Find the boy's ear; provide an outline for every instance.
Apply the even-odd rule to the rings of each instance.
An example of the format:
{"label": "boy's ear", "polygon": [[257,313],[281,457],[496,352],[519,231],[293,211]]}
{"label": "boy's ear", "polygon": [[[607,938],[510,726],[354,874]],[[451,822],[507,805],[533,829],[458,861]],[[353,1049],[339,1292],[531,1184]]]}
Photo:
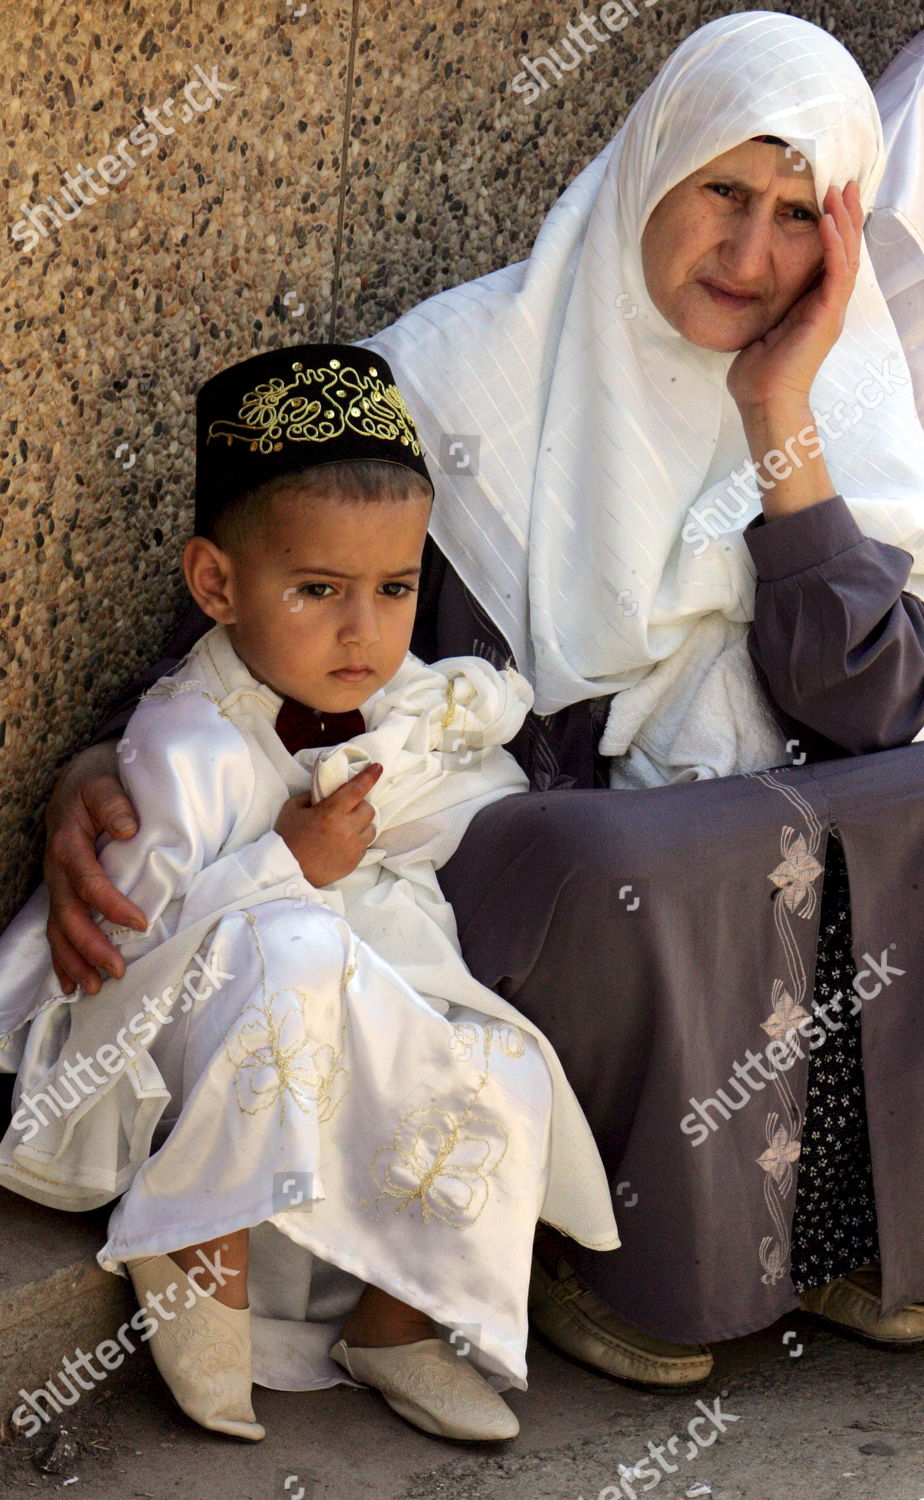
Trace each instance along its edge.
{"label": "boy's ear", "polygon": [[229,555],[207,538],[195,536],[186,543],[183,554],[183,570],[188,589],[203,612],[220,624],[232,624],[236,622],[233,589],[233,571]]}

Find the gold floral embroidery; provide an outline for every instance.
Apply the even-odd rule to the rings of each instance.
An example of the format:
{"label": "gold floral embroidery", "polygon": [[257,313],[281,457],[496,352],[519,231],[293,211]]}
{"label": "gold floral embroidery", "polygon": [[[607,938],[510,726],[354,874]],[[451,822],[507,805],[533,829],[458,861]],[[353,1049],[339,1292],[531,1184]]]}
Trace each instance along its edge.
{"label": "gold floral embroidery", "polygon": [[492,1021],[483,1026],[468,1022],[454,1024],[449,1042],[450,1048],[457,1053],[461,1061],[467,1061],[471,1058],[473,1049],[480,1037],[484,1050],[485,1064],[487,1068],[493,1036],[507,1057],[515,1059],[523,1056],[525,1051],[525,1036],[520,1028],[507,1021]]}
{"label": "gold floral embroidery", "polygon": [[372,1173],[382,1196],[397,1199],[396,1213],[418,1202],[424,1226],[434,1217],[453,1228],[466,1228],[478,1220],[489,1198],[489,1179],[503,1160],[510,1140],[500,1122],[472,1112],[489,1078],[491,1047],[496,1043],[504,1055],[514,1060],[524,1055],[526,1045],[523,1031],[507,1021],[490,1021],[483,1025],[467,1022],[454,1024],[448,1044],[462,1062],[470,1059],[480,1039],[485,1068],[465,1112],[457,1118],[445,1111],[428,1108],[413,1110],[401,1120],[390,1145],[379,1149],[372,1159]]}
{"label": "gold floral embroidery", "polygon": [[308,1034],[303,1007],[309,997],[305,991],[290,991],[289,1009],[280,1016],[279,999],[287,992],[278,991],[261,1006],[250,1005],[241,1012],[242,1025],[225,1042],[226,1052],[235,1069],[235,1086],[239,1105],[243,1113],[256,1114],[280,1102],[280,1124],[284,1124],[288,1097],[305,1112],[316,1105],[320,1122],[328,1121],[349,1090],[349,1075],[339,1064],[343,1051],[328,1044],[318,1045]]}
{"label": "gold floral embroidery", "polygon": [[396,385],[387,385],[373,366],[366,374],[333,358],[327,365],[308,369],[297,359],[291,366],[294,378],[289,383],[277,376],[246,394],[234,420],[215,420],[208,429],[207,442],[223,437],[229,446],[235,439],[247,442],[251,452],[271,453],[282,449],[284,439],[296,442],[322,443],[342,435],[348,429],[361,435],[396,440],[419,457],[422,450],[413,420]]}
{"label": "gold floral embroidery", "polygon": [[320,1123],[327,1123],[350,1090],[349,1072],[342,1066],[343,1044],[337,1050],[329,1044],[319,1044],[309,1035],[305,1013],[310,997],[304,989],[283,988],[267,995],[265,959],[252,912],[243,912],[252,929],[262,968],[262,1004],[250,1004],[241,1011],[239,1024],[224,1043],[226,1054],[235,1069],[234,1081],[239,1108],[246,1114],[256,1114],[278,1103],[280,1125],[285,1123],[288,1098],[306,1113],[315,1106]]}
{"label": "gold floral embroidery", "polygon": [[379,1149],[373,1160],[373,1175],[382,1193],[397,1200],[397,1213],[418,1202],[424,1226],[432,1216],[454,1229],[468,1227],[478,1219],[488,1199],[488,1178],[497,1169],[507,1150],[508,1136],[499,1122],[471,1113],[471,1105],[460,1118],[432,1108],[413,1111],[401,1121],[390,1146]]}
{"label": "gold floral embroidery", "polygon": [[458,1023],[453,1026],[449,1042],[450,1049],[458,1054],[460,1061],[466,1061],[470,1060],[473,1048],[477,1042],[482,1029],[472,1023]]}
{"label": "gold floral embroidery", "polygon": [[161,678],[139,699],[139,704],[151,698],[166,698],[171,699],[183,693],[195,693],[213,704],[221,717],[230,719],[230,715],[223,706],[221,701],[208,691],[203,682],[196,680],[177,682],[169,678]]}
{"label": "gold floral embroidery", "polygon": [[455,688],[455,683],[454,679],[450,679],[445,693],[447,708],[443,716],[441,723],[441,728],[445,730],[450,726],[454,719],[456,711]]}

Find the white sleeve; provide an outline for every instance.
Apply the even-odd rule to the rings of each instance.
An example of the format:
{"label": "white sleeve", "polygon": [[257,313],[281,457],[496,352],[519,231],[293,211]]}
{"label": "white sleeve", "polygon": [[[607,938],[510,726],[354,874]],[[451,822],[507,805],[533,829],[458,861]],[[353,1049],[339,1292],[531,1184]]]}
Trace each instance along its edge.
{"label": "white sleeve", "polygon": [[254,892],[285,879],[293,882],[293,894],[306,895],[312,891],[290,849],[272,829],[231,853],[221,852],[258,793],[255,769],[244,736],[203,691],[182,691],[167,697],[156,696],[142,700],[132,717],[118,749],[121,780],[135,808],[140,830],[129,840],[108,840],[98,857],[111,881],[144,911],[149,925],[143,934],[105,922],[100,925],[128,961],[206,913],[239,898],[243,905]]}
{"label": "white sleeve", "polygon": [[513,670],[498,671],[492,664],[478,657],[450,657],[425,667],[409,656],[402,670],[363,713],[369,728],[349,741],[320,750],[312,766],[312,794],[316,800],[329,795],[375,760],[381,764],[384,772],[365,796],[375,814],[375,842],[362,858],[361,866],[384,862],[393,873],[402,875],[428,862],[436,870],[452,857],[476,812],[502,796],[528,790],[528,778],[503,744],[519,731],[534,697],[528,681]]}

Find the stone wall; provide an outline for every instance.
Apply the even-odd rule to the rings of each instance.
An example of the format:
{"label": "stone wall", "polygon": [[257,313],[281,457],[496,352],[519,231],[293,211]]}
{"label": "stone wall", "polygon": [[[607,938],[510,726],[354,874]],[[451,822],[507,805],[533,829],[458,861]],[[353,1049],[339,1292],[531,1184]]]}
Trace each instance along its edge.
{"label": "stone wall", "polygon": [[[434,0],[277,1],[262,10],[244,1],[64,5],[0,1],[0,87],[5,125],[0,174],[7,197],[6,251],[0,270],[4,324],[0,539],[0,926],[38,879],[43,808],[60,764],[86,741],[114,694],[156,655],[185,599],[178,559],[191,522],[195,389],[218,368],[252,352],[308,339],[362,337],[429,294],[522,257],[556,196],[603,145],[678,41],[709,18],[746,6],[688,0],[627,8],[628,24],[575,63],[564,36],[580,5]],[[875,7],[811,2],[797,12],[835,32],[875,80],[903,42],[924,27],[924,9],[885,0]],[[570,67],[556,82],[553,52]]]}

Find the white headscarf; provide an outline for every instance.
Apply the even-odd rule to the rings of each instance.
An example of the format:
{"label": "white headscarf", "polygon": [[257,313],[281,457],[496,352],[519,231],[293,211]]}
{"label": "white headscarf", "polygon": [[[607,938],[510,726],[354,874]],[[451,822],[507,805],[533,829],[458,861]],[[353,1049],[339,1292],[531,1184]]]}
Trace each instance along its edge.
{"label": "white headscarf", "polygon": [[874,269],[908,358],[919,416],[924,422],[924,32],[920,33],[900,52],[878,82],[874,94],[882,120],[887,163],[876,198],[875,208],[866,223],[865,234]]}
{"label": "white headscarf", "polygon": [[[706,614],[744,623],[753,617],[754,572],[740,532],[761,507],[757,497],[707,546],[695,526],[682,536],[691,509],[725,493],[729,472],[749,458],[739,413],[724,384],[732,356],[686,342],[657,311],[645,288],[640,251],[641,232],[653,207],[673,186],[713,158],[759,134],[778,135],[808,159],[820,205],[829,184],[857,179],[864,209],[871,207],[885,162],[879,119],[870,89],[852,56],[824,30],[786,14],[751,12],[716,19],[689,36],[668,59],[617,135],[554,204],[527,260],[431,298],[365,343],[389,359],[430,453],[437,491],[432,526],[435,541],[509,642],[519,669],[535,686],[537,713],[629,687],[674,653]],[[924,593],[924,435],[915,414],[907,365],[864,247],[843,333],[819,372],[812,391],[813,410],[831,412],[840,400],[856,419],[824,452],[829,471],[865,534],[909,549]],[[902,384],[868,412],[857,403],[857,386],[882,369]],[[466,470],[451,472],[475,439],[480,447]]]}

